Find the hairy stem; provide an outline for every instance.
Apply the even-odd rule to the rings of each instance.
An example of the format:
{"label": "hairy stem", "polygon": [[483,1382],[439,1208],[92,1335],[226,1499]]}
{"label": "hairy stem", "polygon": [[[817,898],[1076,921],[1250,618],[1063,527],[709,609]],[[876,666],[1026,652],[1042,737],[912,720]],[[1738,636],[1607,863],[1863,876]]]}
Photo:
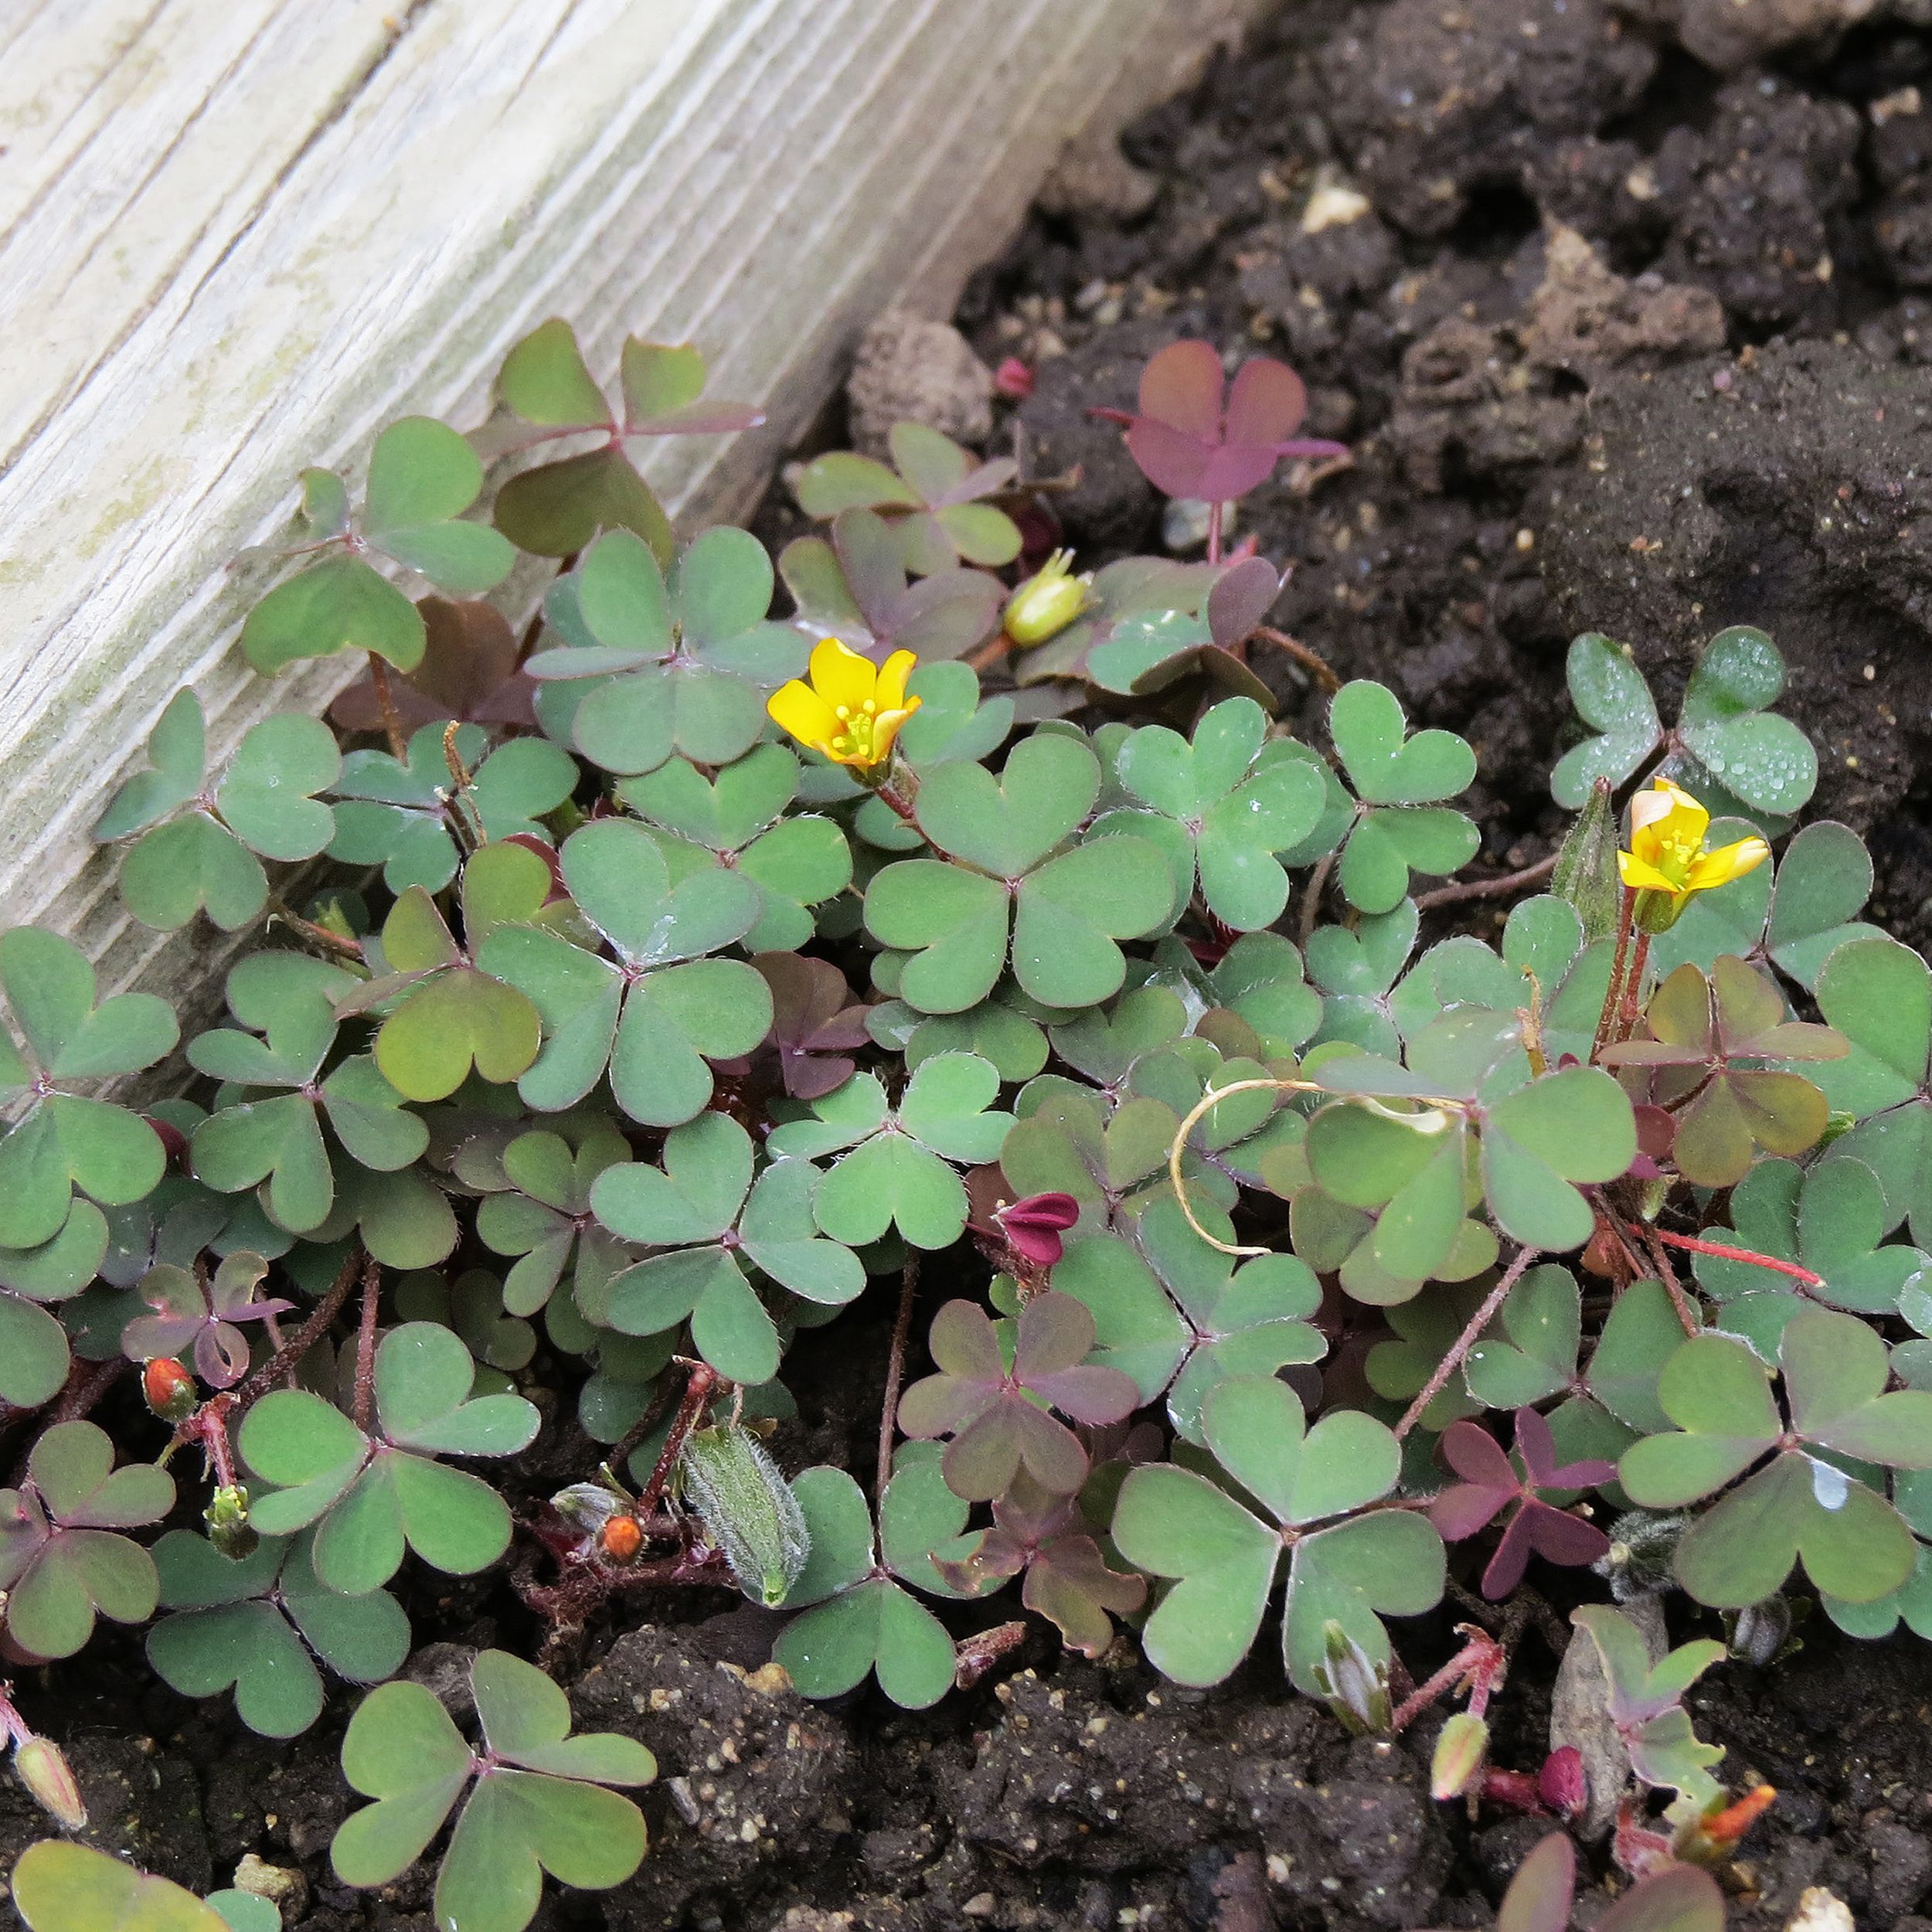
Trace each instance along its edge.
{"label": "hairy stem", "polygon": [[372,1258],[366,1266],[362,1277],[362,1301],[359,1322],[352,1415],[355,1427],[366,1433],[372,1410],[374,1388],[374,1360],[379,1299],[380,1267]]}
{"label": "hairy stem", "polygon": [[1759,1267],[1790,1276],[1811,1287],[1825,1286],[1824,1277],[1798,1264],[1730,1245],[1719,1243],[1654,1227],[1649,1230],[1656,1242],[1685,1250]]}
{"label": "hairy stem", "polygon": [[1659,1274],[1670,1296],[1679,1318],[1688,1337],[1693,1337],[1700,1332],[1702,1326],[1668,1257],[1668,1249],[1658,1236],[1658,1230],[1646,1222],[1641,1228]]}
{"label": "hairy stem", "polygon": [[1544,882],[1553,874],[1560,853],[1553,852],[1535,864],[1493,879],[1457,883],[1419,895],[1415,901],[1418,910],[1427,910],[1456,903],[1504,896]]}
{"label": "hairy stem", "polygon": [[406,763],[407,743],[395,702],[386,662],[372,650],[368,653],[369,674],[390,753],[400,763]]}
{"label": "hairy stem", "polygon": [[1627,886],[1623,889],[1611,975],[1590,1056],[1593,1063],[1611,1039],[1617,1016],[1628,954],[1636,895],[1634,889]]}
{"label": "hairy stem", "polygon": [[909,1254],[903,1268],[900,1296],[889,1345],[886,1383],[883,1399],[876,1474],[875,1499],[883,1499],[891,1472],[897,1405],[903,1376],[911,1315],[920,1277],[920,1259],[916,1252]]}
{"label": "hairy stem", "polygon": [[1333,850],[1320,859],[1304,888],[1298,929],[1298,943],[1305,951],[1318,920],[1321,903],[1337,858]]}
{"label": "hairy stem", "polygon": [[1541,1250],[1524,1247],[1519,1251],[1476,1311],[1396,1425],[1393,1432],[1398,1440],[1404,1439],[1420,1418],[1424,1410],[1445,1386]]}
{"label": "hairy stem", "polygon": [[272,896],[268,903],[269,910],[304,939],[344,958],[362,963],[364,957],[359,942],[333,932],[322,926],[301,916],[279,896]]}
{"label": "hairy stem", "polygon": [[1613,1038],[1619,1042],[1629,1038],[1634,1033],[1638,1019],[1638,1004],[1648,968],[1651,935],[1641,930],[1636,934],[1636,940],[1624,988],[1619,1015]]}
{"label": "hairy stem", "polygon": [[1274,627],[1264,624],[1257,627],[1254,634],[1275,645],[1307,671],[1324,691],[1332,695],[1341,689],[1341,679],[1325,659],[1311,647]]}
{"label": "hairy stem", "polygon": [[324,1335],[340,1311],[364,1266],[374,1264],[359,1247],[351,1249],[335,1281],[295,1334],[232,1392],[237,1410],[243,1411],[294,1367]]}
{"label": "hairy stem", "polygon": [[662,1499],[685,1443],[695,1428],[706,1405],[719,1384],[719,1377],[707,1364],[699,1362],[692,1365],[689,1379],[652,1475],[639,1498],[634,1514],[646,1519],[655,1512]]}

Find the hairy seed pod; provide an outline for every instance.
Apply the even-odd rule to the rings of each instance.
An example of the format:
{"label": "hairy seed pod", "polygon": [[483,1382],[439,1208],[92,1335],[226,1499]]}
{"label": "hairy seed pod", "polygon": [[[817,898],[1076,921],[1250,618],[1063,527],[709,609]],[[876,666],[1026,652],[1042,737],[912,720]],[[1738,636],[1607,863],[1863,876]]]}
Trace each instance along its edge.
{"label": "hairy seed pod", "polygon": [[1687,1517],[1634,1510],[1624,1512],[1608,1526],[1611,1549],[1591,1566],[1594,1573],[1608,1580],[1613,1597],[1620,1603],[1671,1587],[1674,1581],[1673,1560],[1676,1546],[1689,1523]]}
{"label": "hairy seed pod", "polygon": [[45,1736],[33,1736],[18,1744],[14,1754],[15,1769],[22,1784],[45,1811],[65,1831],[80,1831],[87,1825],[88,1815],[72,1769],[58,1747]]}
{"label": "hairy seed pod", "polygon": [[756,1440],[741,1426],[729,1423],[692,1433],[683,1447],[678,1468],[684,1492],[745,1594],[771,1607],[781,1604],[803,1567],[811,1543],[801,1509],[788,1483]]}
{"label": "hairy seed pod", "polygon": [[1609,782],[1600,780],[1593,785],[1577,818],[1563,841],[1550,883],[1550,894],[1570,903],[1581,919],[1587,944],[1605,937],[1615,930],[1621,904],[1621,887],[1617,865],[1618,834]]}

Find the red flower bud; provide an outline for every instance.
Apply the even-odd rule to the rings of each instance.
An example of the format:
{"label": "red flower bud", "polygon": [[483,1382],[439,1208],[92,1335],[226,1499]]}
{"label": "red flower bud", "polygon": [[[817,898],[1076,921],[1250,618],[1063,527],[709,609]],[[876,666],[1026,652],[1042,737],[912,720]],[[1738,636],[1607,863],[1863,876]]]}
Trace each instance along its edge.
{"label": "red flower bud", "polygon": [[1061,1235],[1077,1223],[1080,1211],[1078,1202],[1065,1192],[1048,1192],[1030,1196],[996,1209],[994,1216],[1010,1247],[1019,1256],[1036,1267],[1049,1267],[1060,1261],[1064,1250]]}
{"label": "red flower bud", "polygon": [[1036,383],[1033,369],[1019,357],[1010,355],[1002,359],[995,372],[993,382],[995,392],[1009,400],[1022,400],[1031,396]]}
{"label": "red flower bud", "polygon": [[142,1372],[143,1393],[150,1408],[158,1418],[176,1425],[187,1420],[199,1405],[199,1389],[194,1379],[177,1359],[159,1356],[146,1362]]}
{"label": "red flower bud", "polygon": [[1545,1760],[1537,1779],[1539,1796],[1552,1811],[1567,1819],[1580,1815],[1588,1802],[1587,1781],[1581,1754],[1574,1746],[1563,1746],[1552,1751]]}

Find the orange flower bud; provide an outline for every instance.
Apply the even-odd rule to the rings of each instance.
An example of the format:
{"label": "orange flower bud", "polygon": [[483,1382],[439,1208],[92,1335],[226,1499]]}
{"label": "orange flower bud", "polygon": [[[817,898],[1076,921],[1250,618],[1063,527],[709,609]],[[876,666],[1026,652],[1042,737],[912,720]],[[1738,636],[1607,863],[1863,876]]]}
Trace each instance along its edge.
{"label": "orange flower bud", "polygon": [[199,1389],[193,1378],[179,1361],[169,1357],[158,1357],[146,1362],[142,1372],[143,1393],[151,1411],[162,1420],[177,1424],[186,1420],[199,1405]]}
{"label": "orange flower bud", "polygon": [[598,1534],[599,1549],[606,1560],[620,1564],[630,1563],[638,1554],[644,1541],[641,1529],[634,1516],[615,1513],[605,1522]]}

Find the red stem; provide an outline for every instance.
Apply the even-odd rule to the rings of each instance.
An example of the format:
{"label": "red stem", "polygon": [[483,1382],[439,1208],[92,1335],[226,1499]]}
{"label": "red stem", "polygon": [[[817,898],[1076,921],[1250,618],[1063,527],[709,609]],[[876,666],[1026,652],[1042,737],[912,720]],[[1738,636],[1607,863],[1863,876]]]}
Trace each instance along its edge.
{"label": "red stem", "polygon": [[638,1500],[634,1512],[641,1519],[651,1516],[658,1508],[683,1446],[696,1423],[706,1403],[719,1385],[719,1378],[708,1365],[700,1362],[692,1366],[689,1383],[653,1472]]}
{"label": "red stem", "polygon": [[1660,1229],[1650,1230],[1657,1240],[1679,1249],[1756,1266],[1786,1274],[1813,1288],[1825,1286],[1825,1277],[1797,1264],[1728,1245],[1717,1243]]}
{"label": "red stem", "polygon": [[897,1402],[903,1376],[911,1313],[920,1275],[920,1260],[917,1252],[909,1255],[903,1266],[900,1303],[891,1338],[878,1444],[875,1499],[882,1501],[891,1474]]}
{"label": "red stem", "polygon": [[359,1326],[352,1418],[358,1429],[367,1432],[373,1405],[374,1359],[379,1298],[380,1266],[372,1258],[366,1262],[362,1275],[362,1298]]}
{"label": "red stem", "polygon": [[325,1332],[345,1301],[367,1258],[360,1247],[352,1249],[334,1283],[294,1336],[256,1369],[232,1393],[237,1408],[243,1410],[297,1365]]}
{"label": "red stem", "polygon": [[1436,1395],[1440,1392],[1540,1250],[1526,1247],[1519,1251],[1482,1302],[1396,1425],[1393,1432],[1399,1440],[1406,1437]]}
{"label": "red stem", "polygon": [[1612,1036],[1628,957],[1636,896],[1635,889],[1626,886],[1623,890],[1611,973],[1594,1040],[1590,1058],[1594,1063]]}

